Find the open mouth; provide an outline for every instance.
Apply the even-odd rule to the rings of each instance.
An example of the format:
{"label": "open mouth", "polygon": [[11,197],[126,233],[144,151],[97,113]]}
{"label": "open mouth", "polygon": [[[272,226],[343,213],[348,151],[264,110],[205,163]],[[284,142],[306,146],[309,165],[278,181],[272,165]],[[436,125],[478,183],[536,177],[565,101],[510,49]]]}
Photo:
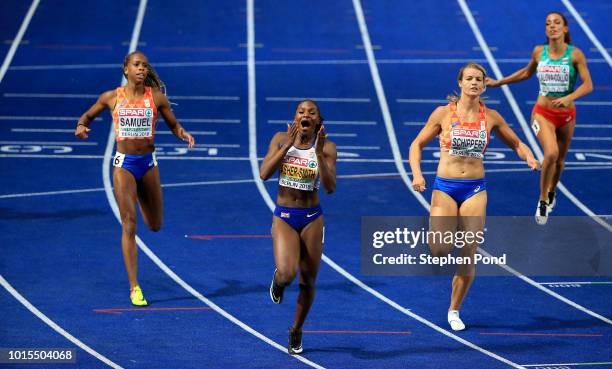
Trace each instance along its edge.
{"label": "open mouth", "polygon": [[303,119],[300,123],[303,129],[304,128],[309,128],[312,124],[313,123],[309,120]]}

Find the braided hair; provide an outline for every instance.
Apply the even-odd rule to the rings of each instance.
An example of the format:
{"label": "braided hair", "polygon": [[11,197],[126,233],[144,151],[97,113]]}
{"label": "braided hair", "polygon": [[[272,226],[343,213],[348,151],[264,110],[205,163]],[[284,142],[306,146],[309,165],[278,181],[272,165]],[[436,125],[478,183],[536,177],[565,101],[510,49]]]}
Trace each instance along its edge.
{"label": "braided hair", "polygon": [[[147,70],[147,76],[143,85],[155,88],[159,90],[166,95],[166,87],[165,83],[161,80],[159,76],[153,67],[148,63],[146,64]],[[125,56],[123,65],[124,71],[132,56],[138,54],[145,56],[144,52],[138,51],[134,51]],[[123,72],[124,76],[127,78],[126,72]]]}

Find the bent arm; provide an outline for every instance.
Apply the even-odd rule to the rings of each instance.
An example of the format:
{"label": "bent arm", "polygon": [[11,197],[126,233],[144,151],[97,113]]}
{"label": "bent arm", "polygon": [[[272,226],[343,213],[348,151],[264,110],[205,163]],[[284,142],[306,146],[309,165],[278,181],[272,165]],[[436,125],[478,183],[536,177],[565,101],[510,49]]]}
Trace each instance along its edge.
{"label": "bent arm", "polygon": [[421,169],[422,151],[425,146],[441,132],[441,124],[445,111],[446,106],[442,106],[435,109],[430,116],[424,127],[421,130],[410,145],[409,154],[409,162],[414,179],[423,178]]}
{"label": "bent arm", "polygon": [[593,84],[587,64],[587,60],[585,56],[581,50],[575,48],[573,52],[573,58],[575,61],[575,67],[579,74],[580,78],[582,82],[580,86],[572,93],[568,96],[573,100],[576,100],[592,92],[593,90]]}
{"label": "bent arm", "polygon": [[286,133],[282,132],[279,132],[275,134],[270,142],[267,154],[264,158],[260,167],[260,178],[265,181],[271,177],[278,169],[284,157],[291,147],[292,143],[288,138]]}
{"label": "bent arm", "polygon": [[330,194],[335,191],[336,185],[336,168],[337,152],[336,143],[326,140],[322,155],[317,153],[317,158],[319,170],[320,179],[323,186],[328,194]]}
{"label": "bent arm", "polygon": [[175,116],[171,108],[170,103],[167,97],[162,93],[158,90],[154,90],[153,94],[156,106],[159,113],[162,116],[168,127],[175,136],[180,139],[188,142],[189,149],[195,145],[195,141],[193,137],[188,133],[178,121]]}

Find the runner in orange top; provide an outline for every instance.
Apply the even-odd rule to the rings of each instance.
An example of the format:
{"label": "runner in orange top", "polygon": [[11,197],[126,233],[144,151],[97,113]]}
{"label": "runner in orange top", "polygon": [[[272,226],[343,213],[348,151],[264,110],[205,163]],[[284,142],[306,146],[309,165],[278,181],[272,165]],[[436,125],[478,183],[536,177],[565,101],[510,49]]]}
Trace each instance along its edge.
{"label": "runner in orange top", "polygon": [[[409,160],[413,175],[412,187],[415,191],[422,192],[426,189],[425,179],[421,170],[422,148],[439,134],[440,140],[440,158],[432,193],[430,215],[430,231],[443,233],[456,231],[477,233],[483,231],[486,213],[487,195],[483,161],[486,148],[492,131],[522,159],[533,169],[539,169],[539,163],[533,156],[532,152],[516,135],[497,111],[487,108],[480,98],[485,89],[486,70],[480,65],[475,63],[468,63],[461,68],[458,75],[458,83],[461,91],[459,96],[449,96],[449,104],[437,107],[410,146]],[[452,291],[447,317],[449,324],[453,330],[464,330],[465,326],[459,315],[459,310],[475,277],[475,264],[464,264],[457,267],[452,283]],[[436,257],[444,257],[453,251],[454,244],[430,242],[431,254]],[[479,244],[473,243],[463,244],[459,252],[461,257],[470,257],[472,261]]]}
{"label": "runner in orange top", "polygon": [[153,141],[158,113],[162,115],[167,125],[176,137],[188,143],[188,147],[192,148],[195,143],[194,139],[175,118],[167,98],[162,92],[164,85],[142,52],[136,51],[126,55],[123,67],[123,73],[127,80],[127,85],[103,93],[92,107],[79,118],[74,135],[81,139],[86,139],[90,130],[89,125],[94,118],[107,108],[111,110],[117,143],[117,151],[113,160],[113,175],[114,191],[120,211],[122,227],[122,250],[130,286],[130,298],[133,305],[144,306],[148,304],[142,293],[137,278],[137,249],[135,241],[136,229],[136,204],[139,203],[144,222],[153,231],[159,231],[162,221],[162,194],[159,174]]}

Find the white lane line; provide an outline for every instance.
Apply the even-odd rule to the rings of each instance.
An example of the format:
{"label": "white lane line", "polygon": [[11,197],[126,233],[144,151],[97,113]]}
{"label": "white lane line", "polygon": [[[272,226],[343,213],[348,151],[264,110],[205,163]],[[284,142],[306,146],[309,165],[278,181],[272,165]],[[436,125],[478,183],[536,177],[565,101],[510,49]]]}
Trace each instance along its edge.
{"label": "white lane line", "polygon": [[57,129],[37,128],[11,128],[11,132],[17,132],[38,133],[72,133],[76,130],[72,129]]}
{"label": "white lane line", "polygon": [[[377,125],[377,121],[345,121],[329,120],[325,120],[324,123],[326,125],[368,125],[366,126],[373,125]],[[287,120],[268,120],[267,122],[270,124],[285,124],[285,125],[290,122]]]}
{"label": "white lane line", "polygon": [[[188,132],[192,135],[209,135],[207,136],[213,135],[217,135],[217,131],[190,131]],[[165,135],[172,135],[174,134],[170,131],[157,131],[154,133],[158,134]]]}
{"label": "white lane line", "polygon": [[29,302],[29,301],[13,288],[11,284],[0,274],[0,283],[10,294],[33,314],[58,333],[88,353],[112,368],[121,369],[123,368],[96,351],[62,328]]}
{"label": "white lane line", "polygon": [[[8,70],[20,71],[43,70],[102,69],[114,69],[121,68],[121,64],[59,64],[55,65],[32,65],[12,66]],[[277,65],[342,65],[367,64],[367,60],[345,59],[328,59],[326,60],[283,60],[257,61],[255,65],[268,65],[272,66]],[[381,59],[377,60],[378,64],[456,64],[461,65],[470,62],[475,62],[483,64],[487,63],[486,59],[464,59],[434,58],[416,59],[409,58],[405,59]],[[217,62],[164,62],[155,64],[156,68],[198,67],[214,67],[237,66],[245,66],[247,63],[243,61],[221,61]],[[496,60],[498,63],[519,64],[524,64],[528,63],[530,59],[526,58],[501,58]],[[589,59],[589,64],[593,64],[608,63],[605,59],[597,58]]]}
{"label": "white lane line", "polygon": [[569,282],[565,281],[563,282],[541,282],[538,284],[545,285],[550,285],[569,284],[577,284],[581,285],[598,284],[612,284],[612,281],[585,281],[575,282],[571,281]]}
{"label": "white lane line", "polygon": [[[543,158],[543,154],[537,142],[508,85],[501,86],[501,88],[513,111],[520,124],[523,131],[536,157],[541,161]],[[458,0],[464,14],[471,28],[497,79],[504,78],[492,54],[469,8],[464,0]],[[562,193],[582,211],[589,216],[596,222],[612,233],[612,226],[600,218],[569,191],[562,182],[559,182],[557,187]]]}
{"label": "white lane line", "polygon": [[[472,30],[492,69],[497,79],[501,79],[503,76],[469,8],[464,0],[457,0]],[[555,292],[540,285],[533,280],[525,276],[506,265],[501,266],[524,281],[548,294],[589,315],[612,325],[612,320],[609,319],[586,308],[562,296]],[[529,142],[537,157],[541,160],[543,155],[532,134],[508,86],[504,85],[502,89],[511,106],[513,111],[519,122]],[[602,219],[597,217],[592,211],[585,206],[576,198],[570,192],[560,181],[558,188],[573,202],[582,210],[594,219],[605,228],[612,232],[612,226]]]}
{"label": "white lane line", "polygon": [[266,97],[265,101],[282,102],[288,101],[291,102],[296,102],[309,99],[309,100],[313,100],[317,102],[328,102],[351,103],[368,103],[372,100],[368,98],[341,98],[319,97]]}
{"label": "white lane line", "polygon": [[[195,156],[173,155],[164,155],[163,150],[156,159],[161,160],[191,160],[196,161],[200,160],[215,161],[245,161],[250,160],[250,157],[232,156]],[[103,155],[72,155],[40,154],[0,154],[0,158],[33,158],[56,159],[102,159]],[[339,158],[337,162],[373,163],[397,163],[396,159],[386,159],[384,158],[378,159],[350,157],[348,158]],[[565,162],[568,165],[567,170],[573,166],[583,166],[604,167],[612,165],[612,161],[575,161]],[[523,166],[526,164],[522,161],[514,161],[484,160],[485,165],[514,165]],[[437,164],[440,162],[436,159],[426,159],[421,161],[424,164]],[[260,157],[255,160],[261,160],[264,159]],[[403,160],[402,163],[407,163],[407,160]],[[488,169],[487,172],[494,170]]]}
{"label": "white lane line", "polygon": [[[105,190],[102,186],[101,188],[95,188],[71,190],[49,191],[42,192],[20,193],[0,195],[0,199],[4,199],[43,196],[66,195],[93,192],[101,192]],[[160,185],[164,188],[213,185],[224,184],[230,184],[253,183],[254,179],[245,179],[241,180],[230,180],[208,181],[173,183],[168,183]],[[387,173],[380,173],[341,175],[336,176],[339,179],[365,178],[388,177],[399,177],[398,172],[389,172]],[[504,168],[502,169],[488,169],[486,173],[503,172],[527,172],[533,170],[529,168]],[[612,169],[612,164],[609,166],[571,167],[565,170],[581,170],[604,169]],[[437,171],[423,171],[423,175],[435,175]],[[612,217],[612,215],[598,215],[601,217]],[[276,180],[276,178],[271,178],[270,181]]]}
{"label": "white lane line", "polygon": [[594,44],[605,59],[610,67],[612,67],[612,58],[608,52],[599,41],[590,28],[583,19],[579,12],[577,11],[569,0],[561,0],[566,7],[570,12],[574,18],[579,24],[583,30],[587,35],[593,44]]}
{"label": "white lane line", "polygon": [[612,128],[612,124],[585,124],[579,123],[581,124],[576,124],[575,128],[598,128],[607,129]]}
{"label": "white lane line", "polygon": [[[11,128],[11,132],[32,133],[73,133],[75,129],[58,129],[36,128]],[[217,135],[217,131],[189,131],[190,134],[195,135]],[[162,135],[171,135],[174,134],[170,131],[163,131],[159,130],[154,133]]]}
{"label": "white lane line", "polygon": [[[80,117],[74,117],[54,116],[0,116],[0,120],[21,120],[44,121],[72,121],[77,122]],[[101,121],[103,118],[96,118],[95,121]]]}
{"label": "white lane line", "polygon": [[9,49],[0,68],[0,83],[1,83],[7,71],[18,48],[33,16],[39,4],[40,0],[33,0],[14,39],[13,40]]}
{"label": "white lane line", "polygon": [[[242,146],[239,144],[215,144],[201,143],[203,144],[198,143],[196,147],[207,147],[228,148],[239,148]],[[185,147],[185,143],[162,143],[160,144],[155,144],[156,147]]]}
{"label": "white lane line", "polygon": [[96,146],[99,144],[96,142],[86,142],[54,141],[0,141],[0,144],[17,145],[59,145],[82,146]]}
{"label": "white lane line", "polygon": [[380,150],[380,146],[368,146],[352,145],[348,145],[342,146],[344,145],[340,145],[336,147],[338,148],[336,149],[347,150]]}
{"label": "white lane line", "polygon": [[328,133],[328,136],[331,137],[356,137],[358,136],[357,133]]}
{"label": "white lane line", "polygon": [[[98,98],[99,95],[91,94],[82,94],[60,93],[4,93],[3,96],[7,98],[63,98],[61,99],[70,98],[80,98],[87,99]],[[171,95],[167,97],[171,100],[210,100],[214,101],[218,100],[225,101],[239,101],[241,97],[235,96],[212,96],[190,95]]]}
{"label": "white lane line", "polygon": [[[434,103],[437,104],[448,104],[448,100],[444,99],[415,99],[400,98],[396,99],[397,104],[398,103],[410,103],[421,104],[419,103],[428,104]],[[500,104],[500,100],[486,100],[486,104],[490,104],[494,105],[496,104]]]}
{"label": "white lane line", "polygon": [[[207,123],[228,124],[237,124],[241,123],[241,119],[227,119],[205,118],[179,118],[177,119],[181,122],[198,123]],[[160,117],[160,118],[163,122],[163,118]]]}
{"label": "white lane line", "polygon": [[586,136],[574,136],[573,138],[572,136],[572,140],[583,141],[608,141],[612,140],[612,137],[604,137],[600,136],[596,137]]}
{"label": "white lane line", "polygon": [[563,369],[564,367],[573,366],[586,366],[605,365],[607,366],[612,365],[612,362],[608,361],[609,362],[595,362],[573,363],[564,363],[542,364],[525,364],[522,366],[527,367],[538,367],[554,369],[559,368],[559,369]]}
{"label": "white lane line", "polygon": [[[99,188],[95,188],[71,190],[51,191],[42,192],[22,193],[0,195],[0,199],[18,198],[27,197],[46,196],[74,194],[106,191],[103,187]],[[162,184],[161,187],[165,188],[195,186],[229,184],[253,183],[253,179],[244,179],[242,180],[227,180],[205,181],[192,182],[172,183]]]}

